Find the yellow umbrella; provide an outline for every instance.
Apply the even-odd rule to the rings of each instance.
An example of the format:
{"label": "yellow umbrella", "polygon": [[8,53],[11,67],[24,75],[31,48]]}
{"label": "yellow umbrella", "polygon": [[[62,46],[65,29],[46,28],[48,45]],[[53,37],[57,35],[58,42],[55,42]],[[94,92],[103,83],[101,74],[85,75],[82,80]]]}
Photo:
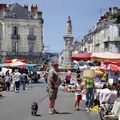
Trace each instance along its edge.
{"label": "yellow umbrella", "polygon": [[95,70],[95,74],[100,74],[101,75],[105,73],[99,70]]}

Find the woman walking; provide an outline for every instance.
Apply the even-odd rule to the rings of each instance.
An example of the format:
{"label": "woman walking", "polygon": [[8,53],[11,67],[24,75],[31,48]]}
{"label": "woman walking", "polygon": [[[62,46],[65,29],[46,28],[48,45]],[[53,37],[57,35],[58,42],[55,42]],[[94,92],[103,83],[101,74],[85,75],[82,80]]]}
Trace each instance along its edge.
{"label": "woman walking", "polygon": [[11,78],[11,76],[9,72],[9,70],[8,70],[5,75],[4,80],[5,78],[6,91],[10,91]]}

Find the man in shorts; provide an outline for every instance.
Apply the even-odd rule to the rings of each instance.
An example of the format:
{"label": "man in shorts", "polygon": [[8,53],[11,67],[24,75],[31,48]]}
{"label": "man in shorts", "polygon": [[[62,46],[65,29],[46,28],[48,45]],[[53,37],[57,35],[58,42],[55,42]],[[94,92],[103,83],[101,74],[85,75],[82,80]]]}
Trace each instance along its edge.
{"label": "man in shorts", "polygon": [[58,79],[59,79],[57,71],[58,71],[58,64],[54,63],[53,64],[52,62],[51,67],[48,74],[48,88],[49,102],[48,101],[49,107],[49,114],[53,115],[51,114],[57,114],[58,113],[55,109],[55,102],[57,97],[58,89],[59,85],[57,83]]}

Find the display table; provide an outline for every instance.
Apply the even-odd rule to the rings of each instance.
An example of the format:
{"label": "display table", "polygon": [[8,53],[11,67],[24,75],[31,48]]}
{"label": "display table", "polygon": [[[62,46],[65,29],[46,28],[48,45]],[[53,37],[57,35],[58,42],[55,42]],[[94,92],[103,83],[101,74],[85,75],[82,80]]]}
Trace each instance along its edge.
{"label": "display table", "polygon": [[63,85],[61,84],[59,88],[60,89],[64,91],[65,92],[75,92],[75,85]]}

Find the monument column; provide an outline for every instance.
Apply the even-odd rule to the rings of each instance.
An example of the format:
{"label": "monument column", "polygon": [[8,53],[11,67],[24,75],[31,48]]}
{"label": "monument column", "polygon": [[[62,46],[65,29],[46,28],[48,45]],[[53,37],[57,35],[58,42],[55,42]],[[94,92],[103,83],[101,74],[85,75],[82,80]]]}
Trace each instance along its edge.
{"label": "monument column", "polygon": [[63,36],[64,40],[64,45],[63,58],[63,68],[70,69],[71,69],[71,60],[72,50],[72,46],[74,38],[72,35],[72,23],[69,15],[68,18],[68,19],[66,27],[66,33],[64,37]]}

